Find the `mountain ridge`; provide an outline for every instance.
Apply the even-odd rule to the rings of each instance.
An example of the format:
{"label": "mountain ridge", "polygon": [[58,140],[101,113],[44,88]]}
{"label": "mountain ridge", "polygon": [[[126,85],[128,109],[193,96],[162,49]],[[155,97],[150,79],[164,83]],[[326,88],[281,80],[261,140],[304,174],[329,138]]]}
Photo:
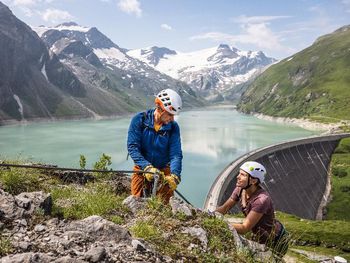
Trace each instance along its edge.
{"label": "mountain ridge", "polygon": [[230,100],[240,95],[240,90],[237,86],[241,85],[260,74],[266,68],[277,60],[268,57],[261,51],[242,51],[230,46],[226,44],[221,44],[216,47],[199,50],[191,52],[181,52],[162,47],[158,47],[154,46],[149,48],[129,50],[127,54],[144,62],[158,70],[174,78],[185,82],[209,100]]}
{"label": "mountain ridge", "polygon": [[269,116],[299,118],[303,117],[312,118],[333,118],[337,120],[345,119],[350,120],[350,110],[348,106],[349,97],[350,75],[350,25],[341,27],[332,33],[320,37],[309,47],[271,66],[255,80],[243,94],[241,100],[238,105],[238,109],[247,113],[253,112],[262,113]]}
{"label": "mountain ridge", "polygon": [[[152,106],[154,95],[163,88],[172,88],[177,90],[183,98],[185,107],[202,106],[206,103],[186,84],[161,74],[143,63],[132,58],[122,65],[126,65],[126,68],[119,67],[118,63],[113,63],[104,57],[104,49],[112,48],[127,58],[126,52],[95,28],[85,28],[73,23],[67,23],[59,25],[60,30],[50,30],[44,27],[40,27],[40,32],[36,33],[27,25],[16,17],[7,6],[0,2],[0,54],[2,58],[0,62],[0,124],[36,120],[47,120],[108,117],[134,112]],[[72,27],[81,30],[78,32],[67,29]],[[112,60],[119,60],[115,56]]]}

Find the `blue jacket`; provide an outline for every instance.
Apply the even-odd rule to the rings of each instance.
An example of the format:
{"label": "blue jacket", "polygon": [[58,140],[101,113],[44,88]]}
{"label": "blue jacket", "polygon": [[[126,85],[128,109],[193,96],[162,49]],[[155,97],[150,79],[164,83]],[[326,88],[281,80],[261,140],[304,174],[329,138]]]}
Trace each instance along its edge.
{"label": "blue jacket", "polygon": [[147,113],[141,112],[136,114],[132,119],[129,127],[127,145],[128,151],[135,164],[142,169],[151,164],[155,167],[159,169],[165,168],[170,163],[170,172],[180,177],[182,168],[182,159],[183,157],[181,148],[180,129],[176,121],[171,122],[166,125],[162,125],[162,126],[157,133],[154,129],[154,113],[155,109],[151,109],[145,112]]}

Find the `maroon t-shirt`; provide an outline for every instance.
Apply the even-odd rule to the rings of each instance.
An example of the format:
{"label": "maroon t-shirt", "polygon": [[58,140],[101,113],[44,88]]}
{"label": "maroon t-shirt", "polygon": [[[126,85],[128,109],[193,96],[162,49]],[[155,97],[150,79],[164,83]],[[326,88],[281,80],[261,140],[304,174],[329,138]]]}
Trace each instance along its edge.
{"label": "maroon t-shirt", "polygon": [[[239,194],[242,188],[236,187],[232,193],[231,198],[237,202],[239,201],[242,212],[247,216],[250,211],[254,211],[263,215],[256,225],[251,229],[254,235],[254,239],[259,243],[266,244],[267,240],[274,236],[274,233],[270,234],[274,229],[275,220],[273,203],[271,198],[269,194],[263,189],[258,189],[246,202],[246,207],[243,207],[241,198],[239,198]],[[275,230],[278,231],[278,229]]]}

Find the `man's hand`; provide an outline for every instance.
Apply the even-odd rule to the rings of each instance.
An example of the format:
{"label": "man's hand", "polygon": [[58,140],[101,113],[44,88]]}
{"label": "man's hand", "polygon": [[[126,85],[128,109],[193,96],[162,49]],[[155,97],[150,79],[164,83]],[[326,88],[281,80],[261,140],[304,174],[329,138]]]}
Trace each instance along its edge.
{"label": "man's hand", "polygon": [[154,174],[156,173],[161,175],[163,173],[160,170],[151,165],[147,165],[149,166],[145,167],[144,171],[145,171],[144,175],[147,181],[153,181],[154,179]]}
{"label": "man's hand", "polygon": [[177,187],[177,186],[180,182],[180,178],[176,175],[174,174],[170,174],[172,175],[165,176],[164,179],[166,183],[168,183],[169,186],[171,190],[175,191]]}

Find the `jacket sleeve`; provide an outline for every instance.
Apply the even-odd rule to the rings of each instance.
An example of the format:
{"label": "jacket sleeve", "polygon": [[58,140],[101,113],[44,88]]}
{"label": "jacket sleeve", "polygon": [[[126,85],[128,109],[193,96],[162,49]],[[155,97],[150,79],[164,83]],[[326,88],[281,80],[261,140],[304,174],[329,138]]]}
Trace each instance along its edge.
{"label": "jacket sleeve", "polygon": [[173,126],[173,129],[170,138],[169,150],[170,164],[170,169],[171,173],[176,175],[180,177],[181,179],[182,163],[182,158],[183,158],[181,146],[180,129],[177,123],[175,122]]}
{"label": "jacket sleeve", "polygon": [[147,161],[141,153],[141,149],[142,129],[142,119],[143,113],[137,113],[132,119],[129,128],[128,133],[127,146],[128,152],[136,165],[140,167],[142,170],[147,166],[151,163]]}

